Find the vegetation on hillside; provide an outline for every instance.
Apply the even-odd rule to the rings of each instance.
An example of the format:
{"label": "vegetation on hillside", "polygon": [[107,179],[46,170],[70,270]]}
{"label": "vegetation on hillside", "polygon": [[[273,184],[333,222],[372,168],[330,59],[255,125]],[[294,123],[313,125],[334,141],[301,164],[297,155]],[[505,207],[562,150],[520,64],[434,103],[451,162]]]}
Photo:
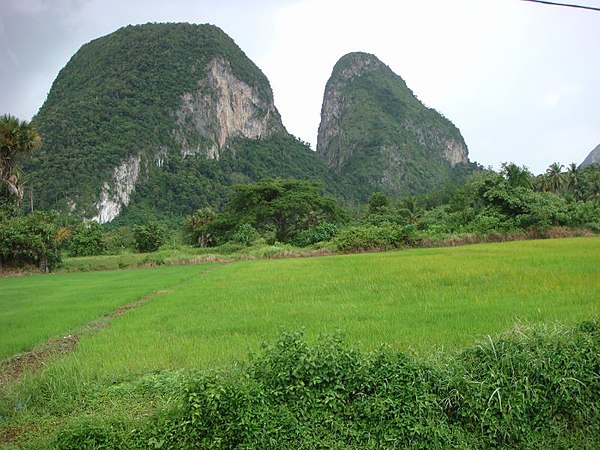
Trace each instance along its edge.
{"label": "vegetation on hillside", "polygon": [[334,89],[338,91],[334,99],[341,103],[342,112],[337,125],[340,130],[325,148],[319,148],[319,152],[329,160],[334,172],[342,175],[344,186],[352,190],[352,198],[364,203],[373,192],[380,191],[394,197],[418,194],[435,191],[447,185],[464,181],[467,175],[480,168],[475,163],[462,163],[452,166],[444,157],[442,149],[451,140],[466,147],[460,132],[451,122],[436,111],[426,107],[417,99],[401,77],[392,72],[390,68],[377,60],[377,67],[349,80],[339,80],[341,74],[360,59],[377,59],[372,55],[353,53],[343,57],[335,66],[326,90]]}
{"label": "vegetation on hillside", "polygon": [[181,105],[182,94],[198,91],[198,81],[206,76],[206,66],[216,55],[228,62],[234,76],[250,85],[267,105],[274,101],[268,80],[260,70],[224,32],[212,25],[170,24],[148,24],[127,27],[84,45],[61,71],[54,83],[46,101],[33,121],[44,137],[44,148],[27,163],[26,169],[36,208],[54,208],[64,212],[73,210],[81,217],[91,218],[97,214],[93,206],[98,200],[104,182],[112,182],[113,170],[131,157],[140,157],[140,176],[129,206],[119,219],[119,224],[132,224],[151,219],[173,219],[207,206],[218,207],[223,206],[231,184],[277,176],[326,181],[332,187],[326,167],[308,146],[285,133],[278,114],[271,114],[275,136],[254,141],[242,139],[230,143],[219,159],[208,159],[204,153],[183,156],[180,143],[176,138],[177,130],[176,111]]}

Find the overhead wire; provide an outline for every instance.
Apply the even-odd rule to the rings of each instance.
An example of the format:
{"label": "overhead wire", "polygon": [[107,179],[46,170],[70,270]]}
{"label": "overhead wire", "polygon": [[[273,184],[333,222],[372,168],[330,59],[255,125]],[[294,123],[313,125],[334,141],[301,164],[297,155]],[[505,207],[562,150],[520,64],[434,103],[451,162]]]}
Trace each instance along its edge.
{"label": "overhead wire", "polygon": [[550,5],[576,8],[589,10],[596,11],[600,12],[600,7],[596,7],[584,5],[575,4],[563,3],[554,2],[543,0],[521,0],[530,2]]}

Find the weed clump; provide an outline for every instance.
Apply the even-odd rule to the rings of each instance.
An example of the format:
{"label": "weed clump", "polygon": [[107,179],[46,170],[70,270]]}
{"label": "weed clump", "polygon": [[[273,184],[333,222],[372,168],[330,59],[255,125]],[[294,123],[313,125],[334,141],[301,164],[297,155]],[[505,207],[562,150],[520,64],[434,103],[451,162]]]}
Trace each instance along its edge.
{"label": "weed clump", "polygon": [[349,347],[336,337],[325,337],[314,343],[308,343],[301,333],[284,333],[275,344],[265,346],[246,366],[222,372],[191,375],[181,391],[181,403],[176,407],[154,416],[142,427],[131,430],[111,424],[78,423],[62,431],[55,440],[55,448],[251,448],[399,448],[422,449],[473,448],[598,448],[600,441],[600,320],[594,319],[573,327],[521,327],[495,340],[490,338],[456,355],[425,359],[384,348],[368,354]]}

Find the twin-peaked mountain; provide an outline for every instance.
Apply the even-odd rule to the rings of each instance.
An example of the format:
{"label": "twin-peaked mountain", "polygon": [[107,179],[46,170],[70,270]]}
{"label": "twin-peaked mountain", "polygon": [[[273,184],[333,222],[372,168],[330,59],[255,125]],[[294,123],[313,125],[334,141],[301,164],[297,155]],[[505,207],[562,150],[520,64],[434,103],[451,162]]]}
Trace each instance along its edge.
{"label": "twin-peaked mountain", "polygon": [[231,185],[271,177],[321,180],[327,191],[349,202],[364,201],[371,192],[383,191],[393,195],[430,191],[459,173],[453,167],[467,162],[466,146],[458,130],[439,114],[424,107],[411,93],[402,80],[373,56],[359,53],[347,55],[336,66],[326,89],[317,152],[288,133],[275,106],[270,83],[262,72],[224,32],[212,25],[169,24],[129,26],[84,45],[61,70],[43,106],[33,120],[45,140],[42,149],[25,167],[36,208],[57,208],[100,221],[141,221],[151,217],[178,217],[205,206],[218,207],[224,203]]}

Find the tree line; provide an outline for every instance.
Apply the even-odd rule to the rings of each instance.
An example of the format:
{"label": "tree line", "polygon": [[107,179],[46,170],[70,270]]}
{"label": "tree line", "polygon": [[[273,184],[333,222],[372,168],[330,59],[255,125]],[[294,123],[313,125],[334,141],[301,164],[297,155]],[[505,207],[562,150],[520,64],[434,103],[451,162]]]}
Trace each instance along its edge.
{"label": "tree line", "polygon": [[511,162],[503,164],[500,171],[482,170],[471,175],[466,182],[431,194],[394,199],[381,192],[372,193],[365,205],[349,206],[324,193],[323,186],[317,182],[293,179],[264,179],[257,182],[234,185],[223,209],[202,208],[181,219],[179,226],[147,220],[137,225],[117,228],[50,211],[23,212],[24,175],[19,167],[22,160],[40,147],[42,137],[30,124],[9,115],[0,118],[0,265],[36,264],[45,272],[60,263],[62,255],[87,256],[131,250],[142,252],[157,251],[169,238],[174,244],[235,249],[247,246],[283,243],[299,247],[328,248],[334,251],[354,251],[424,245],[459,236],[491,236],[530,232],[542,235],[554,227],[580,228],[600,233],[600,166],[592,165],[582,168],[573,163],[566,167],[553,162],[543,174],[536,176],[525,167]]}

